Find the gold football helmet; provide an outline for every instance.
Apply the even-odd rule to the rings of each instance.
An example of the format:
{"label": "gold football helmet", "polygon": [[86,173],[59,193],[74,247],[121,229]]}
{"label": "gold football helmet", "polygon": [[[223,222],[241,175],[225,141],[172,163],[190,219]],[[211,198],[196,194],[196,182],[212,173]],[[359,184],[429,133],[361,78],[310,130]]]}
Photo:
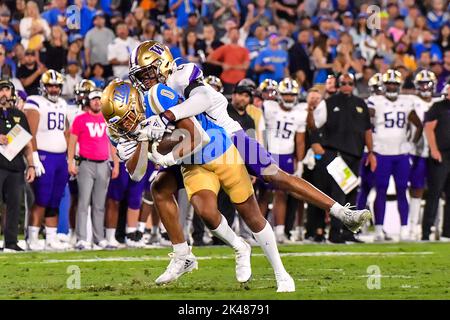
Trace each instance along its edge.
{"label": "gold football helmet", "polygon": [[135,138],[134,133],[140,122],[145,119],[145,111],[143,107],[139,91],[135,88],[131,82],[118,79],[111,81],[103,91],[101,99],[102,108],[102,112],[110,131],[114,132],[117,136],[124,136],[128,138]]}
{"label": "gold football helmet", "polygon": [[[62,87],[64,82],[64,78],[62,74],[52,69],[50,69],[43,73],[40,79],[40,87],[41,95],[45,96],[47,99],[53,102],[56,102],[60,96],[62,92]],[[50,85],[52,86],[54,85],[59,86],[59,93],[57,94],[50,94],[50,93],[46,87]]]}
{"label": "gold football helmet", "polygon": [[290,78],[284,78],[278,85],[278,100],[285,108],[290,109],[292,108],[297,104],[300,92],[300,88],[296,80],[294,80]]}
{"label": "gold football helmet", "polygon": [[208,84],[214,88],[217,91],[221,93],[223,92],[223,86],[222,81],[218,77],[210,75],[204,79],[204,83],[207,84]]}
{"label": "gold football helmet", "polygon": [[435,88],[437,81],[436,75],[431,71],[425,70],[423,70],[418,73],[417,74],[414,79],[414,84],[417,91],[418,95],[424,98],[428,98],[432,96],[435,90]]}
{"label": "gold football helmet", "polygon": [[161,83],[165,83],[174,66],[174,60],[169,48],[163,44],[153,40],[149,40],[143,42],[132,51],[129,62],[129,77],[133,84],[137,86],[140,91],[148,91],[152,85],[150,81],[152,80],[156,80]]}
{"label": "gold football helmet", "polygon": [[396,70],[392,69],[389,69],[383,74],[382,79],[385,90],[385,95],[388,99],[392,99],[395,100],[398,96],[399,95],[402,83],[402,76],[400,72]]}
{"label": "gold football helmet", "polygon": [[84,79],[83,79],[76,85],[74,90],[76,102],[78,105],[82,105],[82,101],[86,96],[86,95],[95,89],[96,89],[96,85],[95,84],[92,80]]}
{"label": "gold football helmet", "polygon": [[381,94],[383,91],[384,90],[383,85],[383,77],[381,73],[376,73],[369,79],[368,83],[369,89],[371,94],[376,95]]}
{"label": "gold football helmet", "polygon": [[266,79],[262,82],[261,82],[258,88],[259,90],[262,94],[264,100],[276,100],[277,96],[277,91],[278,83],[274,80],[270,79]]}

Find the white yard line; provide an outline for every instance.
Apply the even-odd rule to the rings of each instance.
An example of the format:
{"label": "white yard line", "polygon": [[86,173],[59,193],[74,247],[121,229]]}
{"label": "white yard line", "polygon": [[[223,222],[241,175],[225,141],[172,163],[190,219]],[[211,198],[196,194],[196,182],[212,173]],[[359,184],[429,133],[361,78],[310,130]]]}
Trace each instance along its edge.
{"label": "white yard line", "polygon": [[[295,253],[281,253],[281,257],[310,257],[333,256],[381,256],[385,257],[419,255],[430,255],[434,252],[299,252]],[[144,256],[142,257],[117,257],[95,258],[71,259],[50,259],[36,262],[30,261],[19,263],[22,264],[49,264],[53,263],[96,262],[132,262],[155,261],[165,261],[171,259],[166,256]],[[198,260],[213,260],[234,259],[235,255],[212,255],[214,256],[197,257]],[[252,257],[263,257],[265,254],[253,254]]]}

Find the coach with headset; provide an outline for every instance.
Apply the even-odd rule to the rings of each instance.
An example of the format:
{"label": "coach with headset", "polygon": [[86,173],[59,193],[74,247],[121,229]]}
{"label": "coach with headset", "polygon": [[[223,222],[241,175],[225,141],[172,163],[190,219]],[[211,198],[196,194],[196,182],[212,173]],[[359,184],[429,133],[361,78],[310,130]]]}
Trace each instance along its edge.
{"label": "coach with headset", "polygon": [[[17,240],[21,198],[23,194],[24,180],[24,171],[25,173],[26,182],[30,183],[34,181],[35,175],[32,153],[31,142],[27,142],[29,143],[10,161],[0,153],[0,198],[2,202],[6,202],[6,218],[4,221],[4,233],[5,237],[4,246],[4,251],[24,251],[18,246]],[[8,80],[1,79],[0,84],[0,145],[5,147],[9,143],[7,135],[16,125],[20,125],[24,130],[31,132],[25,114],[21,111],[15,108],[16,98],[14,85]],[[25,170],[24,155],[28,165]]]}
{"label": "coach with headset", "polygon": [[[316,161],[316,166],[324,170],[339,154],[356,176],[364,150],[365,145],[368,149],[368,157],[366,165],[370,165],[371,170],[375,172],[376,166],[376,158],[373,152],[373,146],[372,135],[369,111],[364,100],[353,95],[353,91],[355,83],[353,75],[348,73],[342,73],[337,80],[338,92],[326,99],[321,101],[315,110],[308,113],[308,129],[313,130],[321,129],[321,141],[324,151],[320,160]],[[359,242],[347,228],[343,227],[343,223],[331,216],[331,226],[328,241],[335,243],[343,243],[347,241],[355,242]],[[342,191],[331,175],[328,175],[327,188],[326,192],[339,203],[350,202],[351,205],[356,203],[356,189],[347,195]]]}

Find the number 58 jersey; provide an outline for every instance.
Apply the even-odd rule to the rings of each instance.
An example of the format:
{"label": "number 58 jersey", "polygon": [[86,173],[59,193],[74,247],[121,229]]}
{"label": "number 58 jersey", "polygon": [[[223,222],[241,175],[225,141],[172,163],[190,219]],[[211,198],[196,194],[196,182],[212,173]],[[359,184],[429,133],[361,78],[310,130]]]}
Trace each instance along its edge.
{"label": "number 58 jersey", "polygon": [[295,136],[297,132],[305,132],[306,128],[306,117],[307,115],[306,110],[302,104],[295,105],[290,111],[283,110],[280,106],[278,102],[268,100],[265,101],[263,106],[266,125],[266,132],[268,147],[268,151],[273,154],[284,155],[289,154],[293,154],[295,150]]}
{"label": "number 58 jersey", "polygon": [[65,100],[59,97],[56,103],[55,103],[41,96],[33,95],[27,98],[24,106],[24,110],[35,110],[39,112],[39,123],[36,135],[37,149],[53,153],[62,153],[67,151],[67,145],[64,133],[66,128],[67,104]]}
{"label": "number 58 jersey", "polygon": [[374,151],[383,155],[397,155],[409,153],[408,133],[407,132],[408,117],[414,108],[413,102],[406,95],[399,95],[395,101],[392,101],[381,95],[368,97],[367,106],[375,110],[375,115],[373,123],[374,127],[373,142],[374,140]]}

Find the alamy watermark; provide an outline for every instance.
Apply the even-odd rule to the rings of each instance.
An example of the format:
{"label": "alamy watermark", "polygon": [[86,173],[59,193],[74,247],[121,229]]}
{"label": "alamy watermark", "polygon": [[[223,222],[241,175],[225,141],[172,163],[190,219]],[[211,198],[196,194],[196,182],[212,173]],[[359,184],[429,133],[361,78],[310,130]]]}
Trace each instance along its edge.
{"label": "alamy watermark", "polygon": [[379,266],[377,265],[370,265],[367,269],[368,278],[367,279],[367,288],[370,290],[380,290],[381,288],[381,270]]}
{"label": "alamy watermark", "polygon": [[66,281],[66,287],[71,290],[76,289],[80,289],[81,287],[81,271],[78,265],[69,265],[67,268],[66,273],[70,275],[69,276]]}

